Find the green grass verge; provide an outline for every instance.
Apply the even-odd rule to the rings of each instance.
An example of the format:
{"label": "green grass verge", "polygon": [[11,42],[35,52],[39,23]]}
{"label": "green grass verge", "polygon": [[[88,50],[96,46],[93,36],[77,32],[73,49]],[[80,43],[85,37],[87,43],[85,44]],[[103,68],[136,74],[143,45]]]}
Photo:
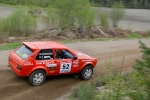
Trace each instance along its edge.
{"label": "green grass verge", "polygon": [[[97,38],[93,39],[86,39],[88,40],[84,39],[71,39],[63,40],[59,41],[61,40],[55,42],[64,43],[62,44],[67,43],[71,43],[81,41],[79,42],[93,41],[103,41],[112,40],[111,38]],[[8,43],[0,44],[0,51],[7,50],[15,49],[16,48],[22,44],[21,42],[17,43]],[[113,41],[114,40],[116,39],[113,39]],[[54,39],[53,41],[55,41]]]}
{"label": "green grass verge", "polygon": [[[150,36],[146,37],[142,37],[142,36],[135,34],[133,34],[125,38],[101,38],[87,39],[88,40],[84,39],[74,39],[60,40],[55,42],[64,43],[62,44],[67,43],[71,43],[81,41],[79,42],[93,41],[106,41],[110,40],[114,41],[126,39],[139,39],[137,38],[144,39],[150,39]],[[21,45],[23,43],[20,42],[18,43],[8,43],[0,44],[0,51],[5,50],[9,50],[14,49]],[[54,39],[53,41],[55,41]]]}
{"label": "green grass verge", "polygon": [[142,38],[144,37],[136,33],[132,33],[128,35],[128,38],[132,38],[130,39],[135,38]]}
{"label": "green grass verge", "polygon": [[0,47],[0,51],[5,50],[9,50],[14,49],[21,45],[23,43],[18,42],[20,43],[9,43],[1,44]]}

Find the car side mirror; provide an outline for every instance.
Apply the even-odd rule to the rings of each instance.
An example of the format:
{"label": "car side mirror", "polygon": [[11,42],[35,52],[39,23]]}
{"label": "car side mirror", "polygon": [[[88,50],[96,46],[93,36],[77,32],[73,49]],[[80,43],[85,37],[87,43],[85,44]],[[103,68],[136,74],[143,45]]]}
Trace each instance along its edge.
{"label": "car side mirror", "polygon": [[76,58],[78,57],[74,56],[74,60],[78,59]]}

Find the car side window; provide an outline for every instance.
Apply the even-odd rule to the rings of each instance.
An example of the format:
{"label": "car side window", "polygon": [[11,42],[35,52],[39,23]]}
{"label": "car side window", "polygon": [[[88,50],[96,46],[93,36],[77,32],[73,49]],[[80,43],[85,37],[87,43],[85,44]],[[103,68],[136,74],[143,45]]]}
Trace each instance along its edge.
{"label": "car side window", "polygon": [[56,59],[65,59],[74,58],[74,56],[67,50],[56,50]]}
{"label": "car side window", "polygon": [[37,54],[36,60],[47,60],[54,59],[54,58],[53,54],[52,49],[43,49],[45,50],[41,50],[38,55]]}

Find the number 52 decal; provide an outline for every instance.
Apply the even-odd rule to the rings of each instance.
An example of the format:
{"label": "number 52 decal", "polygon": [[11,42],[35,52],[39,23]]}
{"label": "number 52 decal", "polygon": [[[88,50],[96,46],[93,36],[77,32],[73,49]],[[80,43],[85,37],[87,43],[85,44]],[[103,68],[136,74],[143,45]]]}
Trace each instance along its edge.
{"label": "number 52 decal", "polygon": [[60,69],[60,73],[64,73],[72,71],[71,70],[71,63],[61,63]]}

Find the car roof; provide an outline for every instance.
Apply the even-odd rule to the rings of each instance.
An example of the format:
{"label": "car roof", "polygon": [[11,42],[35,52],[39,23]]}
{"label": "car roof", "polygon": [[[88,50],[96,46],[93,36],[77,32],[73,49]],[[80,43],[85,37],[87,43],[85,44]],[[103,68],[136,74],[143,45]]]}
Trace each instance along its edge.
{"label": "car roof", "polygon": [[67,49],[67,47],[57,42],[49,41],[39,41],[35,42],[24,42],[22,43],[26,45],[32,49],[54,49],[52,48],[59,49]]}

